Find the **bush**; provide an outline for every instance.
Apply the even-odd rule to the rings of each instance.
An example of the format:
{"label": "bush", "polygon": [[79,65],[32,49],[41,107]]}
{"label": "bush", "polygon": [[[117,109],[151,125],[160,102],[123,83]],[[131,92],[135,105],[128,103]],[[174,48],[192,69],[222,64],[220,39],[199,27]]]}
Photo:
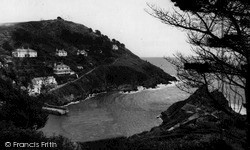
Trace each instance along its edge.
{"label": "bush", "polygon": [[[1,142],[0,149],[5,149],[5,142],[9,142],[13,144],[13,142],[24,143],[37,143],[36,145],[40,146],[32,149],[44,149],[63,150],[74,150],[76,146],[76,144],[72,142],[68,139],[62,136],[59,136],[47,137],[41,132],[35,131],[37,130],[28,129],[24,129],[18,128],[7,122],[1,121],[0,124],[0,140]],[[41,147],[41,142],[49,143],[50,142],[52,143],[53,141],[53,144],[51,144],[50,148]],[[16,147],[14,148],[12,144],[12,147],[7,149],[19,149]],[[27,147],[24,149],[28,149]]]}
{"label": "bush", "polygon": [[31,97],[25,92],[20,90],[20,89],[13,88],[12,84],[2,79],[0,79],[0,101],[4,102],[4,104],[0,110],[0,117],[1,121],[4,120],[8,122],[13,122],[14,125],[21,128],[31,128],[35,125],[39,128],[43,127],[45,124],[47,120],[47,114],[43,113],[42,110],[43,103],[42,101],[37,99],[38,98]]}

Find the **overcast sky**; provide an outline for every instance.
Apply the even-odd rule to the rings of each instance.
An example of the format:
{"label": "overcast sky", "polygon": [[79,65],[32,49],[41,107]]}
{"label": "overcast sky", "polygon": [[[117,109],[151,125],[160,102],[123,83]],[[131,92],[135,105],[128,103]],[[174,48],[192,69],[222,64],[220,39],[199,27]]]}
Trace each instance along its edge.
{"label": "overcast sky", "polygon": [[148,9],[147,3],[154,4],[167,10],[171,10],[173,8],[173,4],[168,0],[0,0],[0,23],[31,21],[45,20],[50,19],[56,19],[58,15],[67,20],[82,24],[95,30],[100,30],[103,34],[107,35],[112,39],[114,38],[125,44],[127,48],[140,57],[156,57],[171,56],[178,51],[186,54],[190,52],[190,46],[187,42],[186,33],[164,24],[155,18],[146,13],[144,9]]}

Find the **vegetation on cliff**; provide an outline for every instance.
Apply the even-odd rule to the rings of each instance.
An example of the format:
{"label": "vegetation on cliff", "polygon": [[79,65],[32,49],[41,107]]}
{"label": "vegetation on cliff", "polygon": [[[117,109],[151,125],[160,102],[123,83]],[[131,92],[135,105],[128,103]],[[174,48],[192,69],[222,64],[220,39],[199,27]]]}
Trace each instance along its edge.
{"label": "vegetation on cliff", "polygon": [[[163,71],[159,68],[147,62],[142,60],[127,49],[124,44],[114,39],[111,40],[108,36],[104,35],[97,29],[94,33],[92,29],[79,24],[78,24],[58,18],[54,20],[34,21],[22,23],[16,23],[0,26],[0,53],[2,58],[10,57],[13,66],[9,66],[17,76],[17,80],[15,82],[26,87],[32,78],[37,77],[53,75],[61,86],[51,91],[47,97],[51,99],[47,102],[51,104],[61,105],[78,98],[84,98],[91,93],[122,89],[121,87],[126,87],[126,90],[133,90],[138,86],[153,87],[161,83],[166,84],[176,79]],[[12,51],[21,47],[34,49],[38,53],[38,57],[32,58],[11,58]],[[75,72],[75,75],[54,75],[53,68],[56,63],[62,63],[70,67],[71,70]],[[55,55],[56,49],[64,49],[67,53],[67,57],[60,57]],[[78,50],[85,50],[88,55],[77,55]],[[117,49],[112,48],[115,45]]]}
{"label": "vegetation on cliff", "polygon": [[51,91],[50,94],[55,96],[57,98],[53,102],[51,101],[52,104],[62,105],[69,102],[73,100],[86,98],[90,94],[118,90],[127,91],[136,90],[138,86],[150,87],[154,87],[160,83],[167,84],[171,81],[175,81],[175,78],[165,74],[163,71],[155,67],[151,64],[146,62],[139,59],[135,59],[128,57],[121,57],[116,59],[114,63],[107,65],[102,65],[97,67],[93,69],[89,72],[83,75],[76,80],[69,82],[63,86]]}
{"label": "vegetation on cliff", "polygon": [[[45,96],[41,95],[37,97],[30,97],[27,92],[22,90],[20,86],[16,85],[10,77],[5,74],[4,75],[1,71],[0,76],[0,141],[1,141],[0,145],[0,149],[6,149],[6,142],[9,142],[12,146],[7,149],[27,149],[34,148],[32,144],[30,148],[26,147],[28,146],[22,147],[25,143],[36,143],[40,146],[34,149],[45,149],[41,147],[41,142],[52,142],[56,144],[56,147],[52,147],[51,149],[57,149],[59,150],[66,149],[68,150],[77,148],[77,144],[72,142],[68,139],[64,137],[60,136],[46,137],[42,132],[38,132],[38,129],[42,128],[45,125],[48,118],[48,114],[43,111],[42,108],[45,100]],[[12,145],[14,142],[20,143],[19,148]]]}

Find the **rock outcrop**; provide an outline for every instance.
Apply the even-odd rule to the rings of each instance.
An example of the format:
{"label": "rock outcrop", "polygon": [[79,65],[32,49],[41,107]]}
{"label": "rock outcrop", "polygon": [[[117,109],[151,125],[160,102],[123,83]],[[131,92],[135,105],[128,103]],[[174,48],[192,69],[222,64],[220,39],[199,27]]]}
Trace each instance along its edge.
{"label": "rock outcrop", "polygon": [[205,86],[200,88],[193,94],[187,99],[183,101],[176,102],[165,111],[161,113],[161,117],[163,121],[164,126],[167,127],[182,125],[199,120],[202,118],[209,118],[214,121],[223,119],[219,117],[221,117],[221,116],[225,117],[226,115],[231,117],[232,116],[237,116],[237,114],[228,106],[228,102],[221,92],[217,91],[214,91],[210,93],[208,93]]}
{"label": "rock outcrop", "polygon": [[82,143],[82,146],[86,148],[93,148],[97,146],[111,149],[115,149],[119,147],[122,149],[163,149],[174,150],[178,149],[185,150],[202,149],[211,150],[224,149],[243,150],[246,143],[246,132],[245,116],[236,113],[228,106],[228,102],[221,92],[215,91],[207,93],[206,87],[201,87],[186,100],[175,103],[166,110],[161,115],[163,122],[160,126],[152,128],[151,131],[137,134],[127,138],[123,137],[118,138]]}

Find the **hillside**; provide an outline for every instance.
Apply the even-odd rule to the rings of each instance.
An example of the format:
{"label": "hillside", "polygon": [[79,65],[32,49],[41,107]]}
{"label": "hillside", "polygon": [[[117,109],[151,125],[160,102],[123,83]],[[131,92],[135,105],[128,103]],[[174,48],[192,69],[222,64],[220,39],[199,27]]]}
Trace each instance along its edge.
{"label": "hillside", "polygon": [[[99,92],[117,90],[133,90],[138,86],[153,87],[160,83],[168,84],[171,81],[177,80],[175,78],[169,75],[159,68],[141,59],[126,48],[124,44],[114,39],[111,40],[108,36],[104,35],[98,30],[94,31],[90,28],[83,25],[64,20],[59,17],[57,19],[51,20],[33,21],[20,23],[2,24],[0,27],[0,61],[3,63],[8,63],[4,70],[5,74],[14,74],[12,78],[19,86],[27,86],[34,77],[54,76],[59,86],[56,88],[48,92],[58,99],[50,103],[61,105],[80,98],[84,98],[89,94]],[[27,49],[34,49],[37,53],[37,57],[25,57],[23,58],[13,57],[12,51],[20,48]],[[59,75],[54,73],[53,68],[55,65],[60,63],[64,64],[70,67],[74,74]],[[67,55],[66,57],[60,57],[55,55],[57,49],[66,51]],[[78,50],[84,50],[87,55],[79,55]]]}

